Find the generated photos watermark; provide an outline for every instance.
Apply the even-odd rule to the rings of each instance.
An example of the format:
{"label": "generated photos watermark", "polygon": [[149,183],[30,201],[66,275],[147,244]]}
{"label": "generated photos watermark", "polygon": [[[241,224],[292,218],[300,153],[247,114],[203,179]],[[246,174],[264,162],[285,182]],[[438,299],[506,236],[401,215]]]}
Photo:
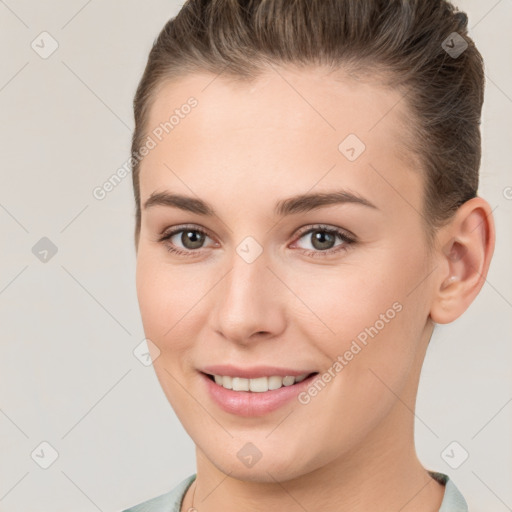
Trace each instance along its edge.
{"label": "generated photos watermark", "polygon": [[349,349],[346,350],[342,355],[338,355],[336,359],[330,367],[322,374],[317,376],[308,389],[300,393],[297,398],[300,403],[304,405],[310,403],[311,399],[318,395],[325,387],[328,383],[334,379],[354,358],[358,354],[368,345],[369,338],[373,339],[390,323],[403,308],[402,304],[396,300],[392,305],[385,313],[381,313],[373,325],[364,329],[353,339]]}
{"label": "generated photos watermark", "polygon": [[147,136],[142,146],[132,153],[131,155],[117,171],[110,176],[103,184],[95,187],[92,192],[94,198],[100,201],[104,199],[111,192],[128,176],[139,162],[146,156],[177,126],[190,114],[193,108],[197,107],[199,103],[195,97],[189,97],[186,103],[175,109],[173,113],[167,121],[161,123],[152,130],[151,134]]}

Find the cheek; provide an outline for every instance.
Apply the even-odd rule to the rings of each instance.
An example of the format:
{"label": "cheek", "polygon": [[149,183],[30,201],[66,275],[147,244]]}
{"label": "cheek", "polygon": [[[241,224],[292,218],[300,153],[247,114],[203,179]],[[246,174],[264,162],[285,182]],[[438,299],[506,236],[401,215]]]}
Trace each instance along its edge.
{"label": "cheek", "polygon": [[187,418],[191,412],[190,396],[182,387],[183,379],[180,367],[185,364],[191,341],[194,337],[193,326],[198,324],[193,314],[198,311],[190,308],[199,300],[197,287],[190,286],[189,277],[181,270],[167,264],[157,255],[141,246],[138,254],[136,270],[136,283],[138,302],[145,335],[157,347],[159,352],[153,363],[153,368],[163,390],[172,407],[180,417]]}
{"label": "cheek", "polygon": [[[391,409],[410,381],[422,333],[422,309],[418,307],[417,298],[414,294],[407,296],[410,290],[409,281],[414,281],[412,268],[406,274],[393,266],[394,258],[380,260],[382,265],[373,265],[373,272],[351,272],[326,280],[321,293],[304,296],[304,300],[334,332],[326,335],[322,325],[315,318],[314,329],[311,321],[302,323],[305,337],[327,356],[322,374],[326,383],[325,390],[318,393],[312,388],[308,398],[311,414],[326,418],[318,426],[320,438],[337,438],[356,443],[382,420]],[[326,403],[332,404],[327,409]]]}
{"label": "cheek", "polygon": [[[161,254],[141,248],[137,259],[136,286],[140,312],[146,337],[152,340],[158,347],[163,355],[175,355],[179,356],[190,347],[191,342],[197,334],[199,328],[205,324],[205,310],[201,302],[213,285],[212,271],[205,269],[202,274],[195,265],[176,266],[168,263]],[[214,272],[214,279],[218,274]]]}
{"label": "cheek", "polygon": [[[397,301],[402,302],[404,293],[401,285],[383,256],[366,262],[362,258],[357,263],[348,265],[342,264],[337,267],[325,268],[295,276],[289,275],[288,279],[301,284],[298,294],[311,313],[306,327],[315,328],[318,334],[337,341],[348,340],[355,338],[377,322],[381,323],[381,315],[385,315],[385,319],[393,321],[397,315],[393,305]],[[360,338],[365,339],[363,334]]]}
{"label": "cheek", "polygon": [[302,299],[316,315],[315,321],[301,322],[306,339],[317,340],[317,344],[333,363],[341,356],[346,362],[343,371],[347,378],[366,378],[375,381],[376,377],[367,370],[375,367],[375,374],[381,372],[390,384],[399,381],[409,372],[418,347],[421,342],[428,311],[425,289],[421,284],[428,272],[421,249],[407,251],[396,243],[389,247],[362,253],[356,264],[323,269],[323,274],[317,273],[302,277]]}
{"label": "cheek", "polygon": [[179,304],[180,300],[184,300],[180,284],[176,279],[176,271],[171,271],[171,267],[166,267],[147,251],[142,248],[139,253],[137,261],[136,280],[137,294],[141,316],[146,336],[154,341],[161,348],[161,342],[169,330],[178,322],[180,309]]}

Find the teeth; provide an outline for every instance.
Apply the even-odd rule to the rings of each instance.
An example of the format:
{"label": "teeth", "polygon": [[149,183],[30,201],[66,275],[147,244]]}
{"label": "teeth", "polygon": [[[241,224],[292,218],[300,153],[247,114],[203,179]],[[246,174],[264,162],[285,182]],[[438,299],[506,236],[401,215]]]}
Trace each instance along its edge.
{"label": "teeth", "polygon": [[282,377],[278,376],[268,377],[268,390],[272,390],[278,389],[283,386]]}
{"label": "teeth", "polygon": [[236,391],[249,391],[249,379],[236,377],[232,377],[232,389]]}
{"label": "teeth", "polygon": [[[225,377],[220,377],[221,380],[220,385],[221,385],[227,389],[233,389],[232,382],[232,377],[228,376],[223,376]],[[220,376],[215,376],[218,377]]]}
{"label": "teeth", "polygon": [[292,376],[284,376],[286,377],[276,376],[264,377],[248,379],[247,378],[224,376],[214,375],[214,379],[217,384],[227,389],[231,389],[235,391],[265,392],[271,390],[279,389],[283,386],[289,386],[302,381],[310,374],[304,374],[296,377]]}
{"label": "teeth", "polygon": [[285,376],[283,379],[283,385],[286,386],[293,385],[295,382],[295,377],[291,376]]}

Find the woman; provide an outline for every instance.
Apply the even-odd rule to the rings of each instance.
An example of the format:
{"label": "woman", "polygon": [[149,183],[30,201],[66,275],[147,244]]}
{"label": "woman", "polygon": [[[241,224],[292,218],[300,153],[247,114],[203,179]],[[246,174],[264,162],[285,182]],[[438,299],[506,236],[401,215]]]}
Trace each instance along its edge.
{"label": "woman", "polygon": [[436,323],[451,323],[469,307],[485,281],[494,247],[494,223],[490,205],[477,195],[481,151],[480,124],[484,80],[482,58],[467,33],[467,17],[445,0],[295,0],[191,0],[167,23],[153,46],[134,103],[136,125],[132,145],[133,179],[136,203],[137,292],[144,328],[157,376],[169,401],[196,446],[197,472],[166,494],[132,507],[128,511],[338,511],[467,511],[467,503],[448,475],[422,467],[414,448],[414,409],[422,363]]}

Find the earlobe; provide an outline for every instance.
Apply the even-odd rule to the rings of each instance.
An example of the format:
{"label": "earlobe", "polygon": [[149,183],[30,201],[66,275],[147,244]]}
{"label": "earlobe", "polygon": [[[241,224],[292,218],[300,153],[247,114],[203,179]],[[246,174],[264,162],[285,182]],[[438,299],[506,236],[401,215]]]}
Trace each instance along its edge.
{"label": "earlobe", "polygon": [[466,310],[478,294],[485,281],[494,249],[495,233],[491,208],[485,200],[477,197],[466,202],[460,207],[448,225],[443,228],[439,234],[440,248],[437,254],[437,270],[434,285],[430,316],[435,323],[443,324],[452,322]]}

